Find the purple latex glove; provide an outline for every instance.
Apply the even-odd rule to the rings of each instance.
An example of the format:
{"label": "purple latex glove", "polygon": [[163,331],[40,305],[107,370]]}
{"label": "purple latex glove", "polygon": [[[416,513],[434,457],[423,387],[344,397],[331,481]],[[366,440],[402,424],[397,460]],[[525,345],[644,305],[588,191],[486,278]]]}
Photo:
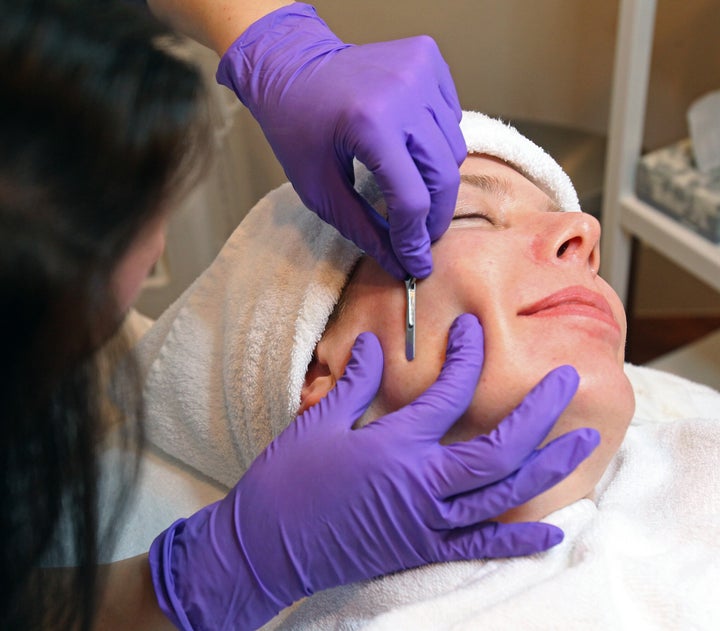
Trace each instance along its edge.
{"label": "purple latex glove", "polygon": [[[392,275],[400,280],[409,274],[424,279],[432,270],[430,244],[444,233],[452,218],[459,185],[459,166],[466,157],[466,145],[459,127],[461,110],[451,74],[434,41],[426,36],[359,46],[345,44],[333,34],[311,6],[297,2],[259,19],[223,54],[217,74],[218,82],[231,88],[259,122],[287,176],[306,205],[374,258]],[[375,212],[353,189],[353,156],[372,170],[387,202],[388,222]]]}
{"label": "purple latex glove", "polygon": [[258,627],[291,603],[316,591],[431,562],[531,554],[559,543],[563,532],[548,523],[499,524],[487,521],[558,483],[592,452],[600,439],[594,430],[575,430],[536,450],[574,394],[579,381],[575,370],[567,366],[552,371],[491,434],[460,443],[441,445],[439,440],[466,409],[475,391],[483,360],[482,329],[473,315],[460,316],[450,330],[447,357],[437,382],[413,403],[356,431],[351,427],[371,402],[380,384],[383,359],[378,339],[368,332],[358,337],[344,376],[326,398],[296,419],[258,458],[226,498],[175,524],[157,538],[150,549],[151,570],[160,607],[182,629],[246,629]]}

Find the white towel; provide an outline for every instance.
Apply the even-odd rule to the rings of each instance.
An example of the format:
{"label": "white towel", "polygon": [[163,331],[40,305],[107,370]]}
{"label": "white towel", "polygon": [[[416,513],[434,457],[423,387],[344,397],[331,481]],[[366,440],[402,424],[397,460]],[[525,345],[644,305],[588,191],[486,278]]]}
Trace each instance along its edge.
{"label": "white towel", "polygon": [[[145,378],[149,441],[167,453],[227,486],[233,485],[263,448],[294,419],[305,374],[313,352],[350,271],[361,252],[303,206],[287,183],[266,196],[251,210],[210,267],[157,322],[139,343],[137,352]],[[493,155],[511,163],[543,188],[558,205],[565,210],[579,210],[577,196],[568,177],[550,156],[507,124],[478,113],[465,112],[461,127],[471,151]],[[356,187],[375,207],[382,207],[379,191],[363,165],[356,165]]]}
{"label": "white towel", "polygon": [[138,344],[137,355],[146,373],[145,389],[148,439],[164,451],[227,486],[234,485],[255,457],[294,417],[305,371],[350,269],[360,253],[357,248],[303,207],[293,190],[286,184],[262,199],[234,233],[211,266],[156,323]]}
{"label": "white towel", "polygon": [[464,112],[461,122],[461,127],[469,153],[493,155],[512,165],[548,195],[563,211],[581,211],[576,192],[569,177],[543,149],[528,139],[511,126],[477,112]]}
{"label": "white towel", "polygon": [[[720,393],[664,373],[628,366],[628,373],[638,393],[640,408],[656,414],[649,417],[635,416],[620,449],[597,488],[595,500],[584,499],[554,513],[547,520],[565,530],[565,541],[548,552],[523,558],[439,564],[322,592],[288,609],[264,628],[285,631],[292,629],[394,631],[398,629],[438,631],[523,629],[527,630],[688,629],[717,630],[720,626]],[[677,417],[661,412],[661,408],[686,412]]]}
{"label": "white towel", "polygon": [[[279,614],[265,629],[327,630],[332,629],[494,630],[519,629],[537,630],[678,629],[714,630],[720,627],[720,477],[716,470],[720,457],[720,392],[656,370],[625,365],[636,395],[637,411],[624,442],[598,486],[594,500],[582,500],[555,513],[548,519],[565,530],[565,542],[548,552],[524,558],[439,564],[316,594]],[[169,457],[154,452],[146,453],[134,512],[120,530],[120,540],[111,561],[145,552],[155,536],[171,522],[222,496],[222,492]]]}

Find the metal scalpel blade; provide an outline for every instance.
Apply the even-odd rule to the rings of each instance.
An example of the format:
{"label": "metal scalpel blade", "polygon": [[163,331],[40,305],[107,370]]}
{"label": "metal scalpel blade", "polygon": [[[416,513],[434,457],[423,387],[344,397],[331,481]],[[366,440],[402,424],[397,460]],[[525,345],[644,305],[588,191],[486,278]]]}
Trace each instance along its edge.
{"label": "metal scalpel blade", "polygon": [[415,333],[416,299],[416,277],[409,276],[404,282],[406,289],[406,343],[405,347],[406,355],[406,359],[411,362],[415,357]]}

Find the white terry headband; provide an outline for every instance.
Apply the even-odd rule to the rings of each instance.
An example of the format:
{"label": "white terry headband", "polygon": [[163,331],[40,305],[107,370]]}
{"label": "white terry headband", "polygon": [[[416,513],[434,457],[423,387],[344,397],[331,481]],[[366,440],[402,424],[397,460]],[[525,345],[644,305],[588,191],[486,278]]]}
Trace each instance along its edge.
{"label": "white terry headband", "polygon": [[[215,261],[156,323],[142,339],[137,350],[145,385],[148,440],[159,448],[230,488],[264,447],[294,419],[307,367],[350,273],[362,251],[304,207],[291,186],[286,183],[260,200],[230,237]],[[551,157],[513,128],[481,114],[465,112],[461,126],[470,152],[488,154],[508,162],[545,191],[562,210],[579,210],[578,199],[568,177]],[[366,168],[356,165],[357,190],[372,203],[381,196]]]}
{"label": "white terry headband", "polygon": [[581,211],[576,191],[570,179],[557,162],[541,148],[512,127],[499,120],[477,112],[465,111],[460,124],[468,149],[469,153],[486,154],[496,157],[510,164],[542,190],[564,211]]}

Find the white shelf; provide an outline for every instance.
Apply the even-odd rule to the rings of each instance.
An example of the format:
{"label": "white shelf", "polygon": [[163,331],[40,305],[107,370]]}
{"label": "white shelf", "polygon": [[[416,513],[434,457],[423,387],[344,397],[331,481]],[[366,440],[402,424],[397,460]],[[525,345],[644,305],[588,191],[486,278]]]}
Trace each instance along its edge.
{"label": "white shelf", "polygon": [[[608,146],[602,214],[601,273],[626,304],[629,280],[632,238],[635,237],[720,292],[720,247],[667,216],[658,209],[638,199],[635,194],[635,174],[641,151],[655,18],[656,0],[621,0],[613,79]],[[705,339],[673,352],[651,363],[655,367],[716,387],[720,387],[720,330]]]}
{"label": "white shelf", "polygon": [[641,152],[655,18],[656,0],[621,0],[613,78],[609,133],[602,214],[601,273],[626,304],[628,291],[632,238],[636,237],[715,289],[720,292],[720,246],[716,245],[665,215],[659,210],[637,198],[635,194],[635,175]]}
{"label": "white shelf", "polygon": [[630,193],[621,197],[621,225],[624,230],[635,235],[678,265],[699,278],[716,290],[720,292],[720,246],[699,235]]}

